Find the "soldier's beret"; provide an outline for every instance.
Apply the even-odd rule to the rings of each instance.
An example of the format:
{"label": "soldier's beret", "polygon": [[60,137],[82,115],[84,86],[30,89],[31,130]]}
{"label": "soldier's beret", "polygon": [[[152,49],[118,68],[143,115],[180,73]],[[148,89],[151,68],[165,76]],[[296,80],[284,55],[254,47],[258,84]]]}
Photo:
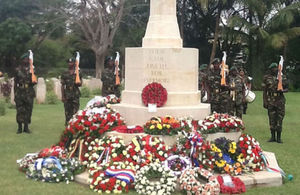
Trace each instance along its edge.
{"label": "soldier's beret", "polygon": [[220,60],[217,58],[215,58],[212,62],[212,64],[215,64],[220,63]]}
{"label": "soldier's beret", "polygon": [[278,66],[278,64],[276,63],[271,63],[268,68],[270,69]]}
{"label": "soldier's beret", "polygon": [[200,66],[200,70],[202,70],[206,69],[208,65],[207,64],[203,64]]}
{"label": "soldier's beret", "polygon": [[73,56],[71,59],[70,57],[67,61],[68,63],[73,62],[75,62],[75,58]]}
{"label": "soldier's beret", "polygon": [[29,57],[29,53],[27,52],[25,53],[19,58],[24,59]]}

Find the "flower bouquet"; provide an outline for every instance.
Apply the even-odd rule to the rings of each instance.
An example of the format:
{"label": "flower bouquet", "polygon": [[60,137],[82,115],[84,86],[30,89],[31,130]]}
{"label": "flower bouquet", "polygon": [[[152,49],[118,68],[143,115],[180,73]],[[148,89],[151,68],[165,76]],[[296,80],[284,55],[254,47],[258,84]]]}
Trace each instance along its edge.
{"label": "flower bouquet", "polygon": [[239,118],[235,116],[233,116],[226,114],[213,113],[212,115],[208,116],[202,121],[200,120],[198,123],[198,130],[200,130],[203,134],[221,132],[237,132],[245,129],[243,121]]}
{"label": "flower bouquet", "polygon": [[105,107],[109,104],[115,104],[120,103],[120,98],[119,98],[113,94],[112,94],[110,95],[109,95],[105,97],[100,96],[96,96],[87,103],[86,108],[87,109],[91,109],[95,107]]}
{"label": "flower bouquet", "polygon": [[70,144],[73,139],[83,139],[83,140],[87,137],[100,137],[106,132],[112,130],[113,127],[119,126],[124,124],[124,122],[120,115],[120,114],[109,108],[103,107],[92,111],[88,109],[78,111],[69,122],[69,123],[62,135],[60,141],[58,145],[68,148]]}
{"label": "flower bouquet", "polygon": [[179,133],[177,132],[182,130],[180,122],[173,117],[169,116],[164,116],[166,117],[153,117],[144,125],[144,129],[145,133],[152,135],[174,135],[178,134]]}

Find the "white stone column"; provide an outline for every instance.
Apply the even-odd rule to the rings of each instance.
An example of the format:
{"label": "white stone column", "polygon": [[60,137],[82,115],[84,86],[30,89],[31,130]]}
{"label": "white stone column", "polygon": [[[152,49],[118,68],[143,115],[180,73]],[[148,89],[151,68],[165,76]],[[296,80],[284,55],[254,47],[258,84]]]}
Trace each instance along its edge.
{"label": "white stone column", "polygon": [[150,14],[145,36],[144,35],[142,47],[145,48],[182,48],[182,40],[180,36],[179,29],[177,21],[176,12],[176,0],[151,0],[150,5]]}

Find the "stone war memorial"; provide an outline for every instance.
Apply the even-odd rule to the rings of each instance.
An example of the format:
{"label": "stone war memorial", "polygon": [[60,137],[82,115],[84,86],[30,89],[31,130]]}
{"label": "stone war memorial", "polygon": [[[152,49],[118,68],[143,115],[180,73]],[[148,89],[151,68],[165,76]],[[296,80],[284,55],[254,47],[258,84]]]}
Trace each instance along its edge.
{"label": "stone war memorial", "polygon": [[[193,116],[198,119],[202,119],[210,113],[210,108],[209,104],[200,104],[200,93],[198,89],[198,50],[193,48],[183,48],[176,17],[176,1],[172,0],[162,1],[158,1],[152,0],[150,7],[150,15],[146,31],[141,48],[126,48],[125,65],[126,65],[125,74],[125,89],[122,93],[122,99],[121,104],[114,106],[126,120],[127,124],[133,125],[136,124],[144,124],[154,114],[158,116],[171,115],[175,117]],[[164,107],[158,108],[155,113],[148,112],[148,108],[144,106],[141,97],[143,88],[148,84],[153,82],[161,83],[167,89],[168,93],[167,101]]]}
{"label": "stone war memorial", "polygon": [[[125,88],[120,99],[113,94],[106,97],[97,96],[89,101],[84,109],[78,111],[69,122],[62,134],[58,144],[35,153],[29,153],[17,162],[21,169],[26,170],[26,177],[48,182],[75,181],[88,187],[98,193],[125,193],[147,195],[193,194],[221,194],[244,193],[248,188],[282,185],[284,172],[279,167],[274,153],[264,151],[257,140],[250,135],[244,133],[245,125],[240,118],[224,113],[210,113],[210,104],[201,103],[198,87],[198,50],[193,48],[183,48],[176,16],[176,0],[150,0],[150,14],[145,35],[142,42],[142,47],[126,48],[125,65]],[[145,96],[146,92],[153,95]]]}

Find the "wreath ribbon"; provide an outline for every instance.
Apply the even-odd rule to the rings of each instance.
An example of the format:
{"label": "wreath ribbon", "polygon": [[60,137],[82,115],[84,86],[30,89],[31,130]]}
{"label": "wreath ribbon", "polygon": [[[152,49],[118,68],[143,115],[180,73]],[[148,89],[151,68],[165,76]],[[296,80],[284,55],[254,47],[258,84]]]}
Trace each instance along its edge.
{"label": "wreath ribbon", "polygon": [[60,162],[56,157],[52,156],[51,157],[45,158],[40,158],[36,160],[34,164],[35,170],[41,170],[41,169],[49,164],[53,164],[51,163],[55,164],[60,171],[62,170],[62,166]]}
{"label": "wreath ribbon", "polygon": [[278,168],[278,169],[270,167],[269,163],[265,155],[261,152],[259,154],[261,157],[266,167],[267,171],[272,172],[280,173],[283,177],[286,177],[286,175],[284,171],[279,167]]}
{"label": "wreath ribbon", "polygon": [[132,182],[134,182],[135,178],[135,172],[133,170],[127,169],[122,169],[118,170],[116,169],[108,168],[105,172],[106,175],[108,176],[115,177],[115,178],[125,182],[128,184]]}

